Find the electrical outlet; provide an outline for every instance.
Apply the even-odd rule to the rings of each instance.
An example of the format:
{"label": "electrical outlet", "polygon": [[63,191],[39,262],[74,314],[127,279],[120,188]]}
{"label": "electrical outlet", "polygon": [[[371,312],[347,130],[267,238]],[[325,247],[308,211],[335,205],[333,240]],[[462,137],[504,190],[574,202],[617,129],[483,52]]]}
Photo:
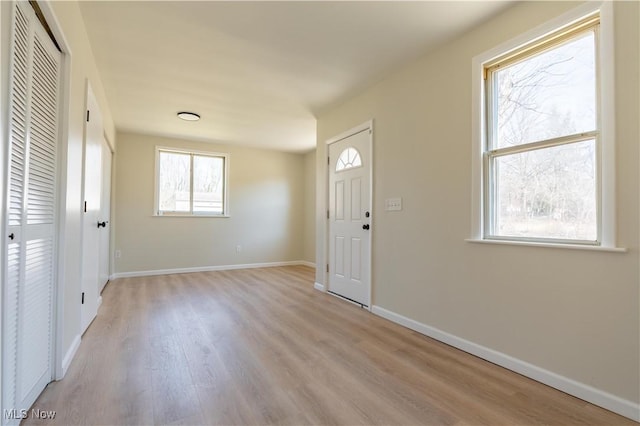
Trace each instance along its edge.
{"label": "electrical outlet", "polygon": [[121,258],[121,250],[115,250],[115,258],[117,259]]}

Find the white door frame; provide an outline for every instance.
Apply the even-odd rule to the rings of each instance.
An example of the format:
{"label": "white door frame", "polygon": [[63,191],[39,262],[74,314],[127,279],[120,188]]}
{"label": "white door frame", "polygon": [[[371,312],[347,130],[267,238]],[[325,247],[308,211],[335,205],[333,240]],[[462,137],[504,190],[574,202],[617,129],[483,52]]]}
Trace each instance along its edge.
{"label": "white door frame", "polygon": [[[370,226],[370,240],[369,247],[366,254],[369,259],[368,306],[364,307],[371,312],[373,304],[372,292],[373,282],[373,267],[372,250],[374,238],[374,225],[375,215],[373,209],[374,203],[373,192],[374,194],[373,179],[374,162],[373,147],[373,120],[369,120],[363,123],[337,135],[325,141],[326,147],[326,156],[329,157],[329,145],[366,130],[370,131],[368,145],[370,158],[369,191],[369,195],[371,216],[369,220]],[[327,270],[330,260],[329,249],[330,251],[330,225],[328,215],[326,215],[325,240],[325,253],[326,265],[316,265],[323,268],[324,280],[324,290],[330,294],[334,295],[328,291],[330,288],[330,276]],[[324,211],[328,213],[329,209],[330,186],[329,183],[331,170],[326,166],[325,187],[325,200]],[[358,306],[361,305],[357,303],[351,302]],[[350,301],[346,299],[340,298],[343,300]]]}

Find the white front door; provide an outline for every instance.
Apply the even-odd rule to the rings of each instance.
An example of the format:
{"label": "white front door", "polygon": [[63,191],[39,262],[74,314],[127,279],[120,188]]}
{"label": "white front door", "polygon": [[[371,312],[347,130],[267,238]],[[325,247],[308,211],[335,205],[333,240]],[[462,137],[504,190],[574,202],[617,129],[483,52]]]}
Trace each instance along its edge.
{"label": "white front door", "polygon": [[111,173],[112,155],[111,148],[104,137],[102,140],[102,174],[101,197],[100,215],[99,220],[102,225],[103,222],[105,226],[101,227],[99,233],[100,240],[99,247],[99,275],[98,290],[100,293],[109,280],[110,270],[110,210],[111,206],[110,202],[111,194]]}
{"label": "white front door", "polygon": [[329,268],[328,291],[368,307],[370,303],[371,230],[371,128],[367,128],[359,132],[330,144],[329,150]]}
{"label": "white front door", "polygon": [[99,291],[99,249],[101,222],[100,218],[101,208],[102,152],[103,130],[102,119],[95,96],[92,91],[90,85],[87,84],[87,119],[85,128],[84,183],[83,243],[82,250],[82,284],[81,307],[81,329],[83,333],[91,323],[97,314]]}

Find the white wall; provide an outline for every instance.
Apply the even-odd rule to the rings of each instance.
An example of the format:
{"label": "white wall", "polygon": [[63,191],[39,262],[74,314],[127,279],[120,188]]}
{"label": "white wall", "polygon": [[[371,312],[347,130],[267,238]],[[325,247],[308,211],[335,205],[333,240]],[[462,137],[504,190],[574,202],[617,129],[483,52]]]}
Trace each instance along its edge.
{"label": "white wall", "polygon": [[316,229],[315,222],[316,174],[316,159],[315,150],[304,155],[304,218],[304,236],[303,259],[308,262],[315,263],[316,240],[315,235]]}
{"label": "white wall", "polygon": [[[615,2],[617,178],[617,245],[629,248],[627,253],[588,252],[577,250],[474,244],[463,241],[471,234],[471,58],[576,6],[573,2],[529,2],[516,5],[489,22],[394,73],[357,96],[319,116],[318,122],[316,218],[317,230],[317,265],[326,263],[326,140],[370,119],[374,120],[374,156],[373,305],[567,378],[631,409],[640,401],[639,216],[639,143],[639,4],[635,2]],[[384,198],[403,197],[402,212],[384,212]],[[325,283],[324,268],[317,268],[316,281]]]}
{"label": "white wall", "polygon": [[[297,154],[167,138],[119,132],[116,171],[116,234],[115,249],[120,250],[123,257],[114,260],[116,274],[187,268],[201,268],[231,265],[294,261],[302,260],[304,233],[303,225],[304,205],[304,155]],[[228,197],[230,218],[153,217],[155,150],[157,146],[225,153],[230,154],[229,167]],[[236,253],[237,244],[242,246],[242,252]]]}

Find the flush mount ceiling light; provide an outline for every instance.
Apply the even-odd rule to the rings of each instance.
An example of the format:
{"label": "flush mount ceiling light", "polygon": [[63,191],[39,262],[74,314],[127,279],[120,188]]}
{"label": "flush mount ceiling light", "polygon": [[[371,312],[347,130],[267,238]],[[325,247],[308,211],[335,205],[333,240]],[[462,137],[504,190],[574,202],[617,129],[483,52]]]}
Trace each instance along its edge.
{"label": "flush mount ceiling light", "polygon": [[177,113],[178,118],[179,118],[186,121],[197,121],[200,119],[200,115],[195,113],[191,112],[182,111]]}

